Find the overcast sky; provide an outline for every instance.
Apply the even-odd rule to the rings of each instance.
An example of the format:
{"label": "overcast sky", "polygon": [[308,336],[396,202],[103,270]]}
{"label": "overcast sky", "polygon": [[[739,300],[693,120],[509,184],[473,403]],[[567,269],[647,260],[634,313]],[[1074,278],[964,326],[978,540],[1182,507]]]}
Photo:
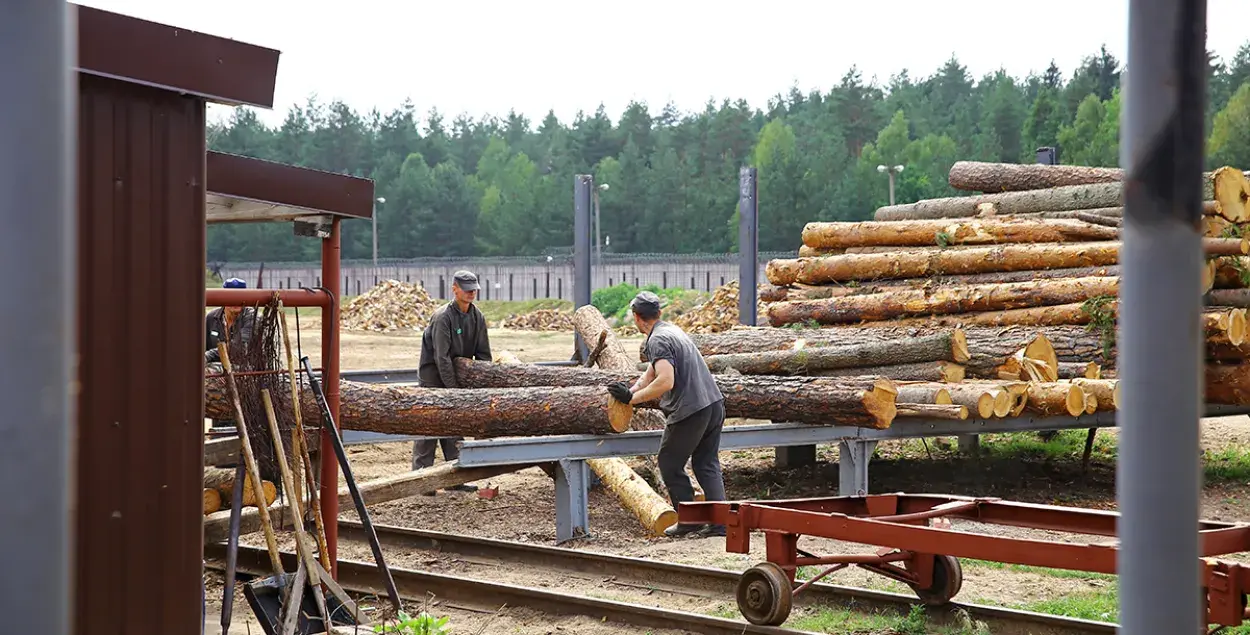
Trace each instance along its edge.
{"label": "overcast sky", "polygon": [[[341,99],[359,111],[392,109],[410,97],[421,114],[435,106],[449,119],[457,113],[505,115],[511,107],[538,122],[550,108],[567,123],[579,109],[591,113],[602,102],[614,121],[630,100],[645,101],[655,113],[669,100],[685,111],[701,109],[708,99],[744,98],[757,108],[795,84],[805,91],[835,85],[851,65],[858,65],[866,79],[886,84],[890,75],[906,67],[914,78],[930,75],[954,52],[975,78],[1002,67],[1017,77],[1044,70],[1053,57],[1068,78],[1078,61],[1105,43],[1114,55],[1125,60],[1128,0],[1048,0],[1044,3],[1009,0],[889,0],[872,2],[840,0],[629,0],[533,0],[525,3],[512,0],[356,0],[348,3],[311,0],[81,0],[81,4],[281,50],[275,109],[261,114],[268,123],[279,123],[287,109],[315,93],[322,101]],[[1208,47],[1227,60],[1250,35],[1250,0],[1208,0]],[[212,108],[215,117],[228,113],[226,108]]]}

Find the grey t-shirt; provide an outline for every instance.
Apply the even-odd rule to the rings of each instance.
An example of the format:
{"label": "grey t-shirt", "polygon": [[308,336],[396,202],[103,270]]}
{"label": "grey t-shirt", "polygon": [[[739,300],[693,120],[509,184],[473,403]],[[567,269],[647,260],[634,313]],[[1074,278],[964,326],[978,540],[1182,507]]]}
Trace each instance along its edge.
{"label": "grey t-shirt", "polygon": [[674,387],[660,398],[660,408],[667,416],[667,424],[673,424],[724,398],[698,349],[689,336],[676,326],[663,321],[658,321],[645,343],[644,352],[648,361],[652,364],[662,359],[668,359],[674,369]]}

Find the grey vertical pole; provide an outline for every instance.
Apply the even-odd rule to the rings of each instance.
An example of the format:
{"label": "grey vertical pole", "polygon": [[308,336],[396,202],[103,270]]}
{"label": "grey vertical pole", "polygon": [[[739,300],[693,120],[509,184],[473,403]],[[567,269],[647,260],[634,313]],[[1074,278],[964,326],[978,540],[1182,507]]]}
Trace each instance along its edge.
{"label": "grey vertical pole", "polygon": [[739,189],[739,257],[739,320],[741,324],[754,326],[757,321],[758,247],[758,189],[757,168],[743,166],[740,170]]}
{"label": "grey vertical pole", "polygon": [[0,105],[0,215],[5,231],[0,232],[0,270],[21,273],[7,278],[5,294],[0,295],[0,324],[23,326],[0,329],[0,400],[17,410],[0,418],[0,483],[24,484],[13,488],[0,527],[0,614],[5,614],[6,632],[70,633],[74,603],[72,577],[73,436],[72,359],[74,353],[76,184],[74,164],[76,105],[74,62],[76,34],[68,3],[43,0],[18,0],[6,3],[0,23],[0,81],[8,96]]}
{"label": "grey vertical pole", "polygon": [[[576,175],[574,193],[574,284],[573,297],[575,309],[591,303],[592,285],[591,255],[592,213],[592,193],[594,185],[592,175]],[[579,335],[575,335],[576,346],[583,360],[588,354]]]}
{"label": "grey vertical pole", "polygon": [[1126,170],[1119,322],[1119,368],[1123,401],[1117,417],[1120,428],[1120,449],[1117,476],[1120,550],[1118,561],[1121,633],[1205,633],[1200,599],[1198,521],[1201,482],[1198,439],[1203,375],[1200,328],[1202,251],[1198,229],[1202,197],[1206,0],[1131,0],[1120,162]]}

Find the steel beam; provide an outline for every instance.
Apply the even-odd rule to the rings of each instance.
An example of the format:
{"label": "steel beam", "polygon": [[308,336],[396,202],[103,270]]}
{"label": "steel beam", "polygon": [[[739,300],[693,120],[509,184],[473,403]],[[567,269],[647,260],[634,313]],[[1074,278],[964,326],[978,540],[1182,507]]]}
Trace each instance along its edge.
{"label": "steel beam", "polygon": [[877,441],[850,440],[839,441],[839,496],[861,496],[869,494],[868,479],[868,468],[873,454],[877,445]]}
{"label": "steel beam", "polygon": [[555,484],[557,544],[581,537],[589,535],[588,495],[590,476],[590,471],[585,461],[562,459],[556,462],[556,471]]}
{"label": "steel beam", "polygon": [[[1122,428],[1117,475],[1118,503],[1124,518],[1119,536],[1122,552],[1119,562],[1121,633],[1205,633],[1197,560],[1200,486],[1199,427],[1203,374],[1200,314],[1202,309],[1200,233],[1206,58],[1206,0],[1130,0],[1128,50],[1122,119],[1121,165],[1126,168],[1118,346],[1123,418],[1133,424]],[[1159,501],[1167,501],[1167,513],[1160,513]]]}
{"label": "steel beam", "polygon": [[0,482],[12,484],[0,529],[0,610],[5,616],[5,632],[69,634],[74,600],[72,541],[74,408],[72,395],[76,305],[75,200],[76,81],[74,72],[76,29],[68,17],[70,4],[43,0],[18,0],[5,4],[0,21],[0,81],[8,96],[0,106],[0,217],[6,229],[0,233],[0,264],[10,273],[0,306],[0,355],[7,365],[0,386],[0,398],[13,410],[0,420]]}

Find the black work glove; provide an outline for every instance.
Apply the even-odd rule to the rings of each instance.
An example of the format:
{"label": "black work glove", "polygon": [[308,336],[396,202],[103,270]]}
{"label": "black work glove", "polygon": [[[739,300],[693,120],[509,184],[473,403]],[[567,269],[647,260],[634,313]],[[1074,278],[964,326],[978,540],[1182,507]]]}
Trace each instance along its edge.
{"label": "black work glove", "polygon": [[629,384],[623,381],[617,381],[608,385],[608,390],[612,397],[624,404],[629,404],[633,395]]}

